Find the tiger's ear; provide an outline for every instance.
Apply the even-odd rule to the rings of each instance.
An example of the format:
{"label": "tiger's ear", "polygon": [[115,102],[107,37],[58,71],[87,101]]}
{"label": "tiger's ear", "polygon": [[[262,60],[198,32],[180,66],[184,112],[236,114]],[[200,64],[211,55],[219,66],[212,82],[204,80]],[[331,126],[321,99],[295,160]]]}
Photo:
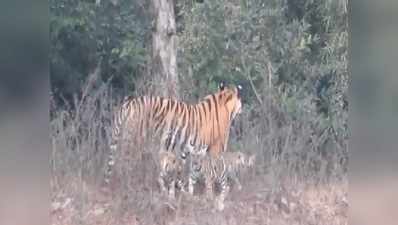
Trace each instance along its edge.
{"label": "tiger's ear", "polygon": [[225,86],[225,82],[223,81],[222,80],[219,84],[219,90],[222,91],[224,90]]}
{"label": "tiger's ear", "polygon": [[240,98],[242,94],[242,91],[243,89],[241,85],[237,85],[237,96]]}

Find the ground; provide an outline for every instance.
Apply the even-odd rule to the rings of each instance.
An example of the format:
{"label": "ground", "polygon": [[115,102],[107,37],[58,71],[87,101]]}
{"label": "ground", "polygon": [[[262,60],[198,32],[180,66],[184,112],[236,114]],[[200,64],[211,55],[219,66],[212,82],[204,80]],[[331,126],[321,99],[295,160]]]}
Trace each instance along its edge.
{"label": "ground", "polygon": [[179,195],[176,200],[169,200],[165,196],[161,196],[157,190],[150,190],[146,192],[148,196],[138,197],[130,204],[128,200],[124,201],[108,188],[99,188],[95,185],[89,185],[82,183],[80,187],[82,191],[78,193],[55,192],[52,200],[51,217],[53,225],[89,224],[125,224],[129,225],[148,224],[163,224],[178,225],[189,224],[193,225],[210,224],[223,224],[240,225],[259,224],[288,225],[301,224],[344,225],[348,224],[348,218],[347,185],[340,184],[311,186],[294,184],[290,185],[288,181],[278,189],[272,189],[262,180],[256,179],[245,183],[242,191],[232,190],[225,203],[226,207],[222,212],[216,211],[213,206],[212,202],[206,201],[202,195],[191,196],[183,194]]}

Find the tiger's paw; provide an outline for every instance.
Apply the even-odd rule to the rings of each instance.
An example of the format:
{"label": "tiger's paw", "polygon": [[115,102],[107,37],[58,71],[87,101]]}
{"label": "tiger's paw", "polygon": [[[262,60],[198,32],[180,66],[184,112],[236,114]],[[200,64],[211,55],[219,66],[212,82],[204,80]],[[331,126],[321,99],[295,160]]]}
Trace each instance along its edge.
{"label": "tiger's paw", "polygon": [[218,199],[215,201],[215,209],[218,211],[223,211],[225,207],[225,205],[223,201]]}

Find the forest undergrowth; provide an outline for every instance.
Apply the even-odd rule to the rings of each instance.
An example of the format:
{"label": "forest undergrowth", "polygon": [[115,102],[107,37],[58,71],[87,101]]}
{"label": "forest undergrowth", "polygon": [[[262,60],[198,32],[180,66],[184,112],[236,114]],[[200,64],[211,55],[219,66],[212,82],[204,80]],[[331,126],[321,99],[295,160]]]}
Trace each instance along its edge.
{"label": "forest undergrowth", "polygon": [[113,176],[111,185],[103,185],[110,137],[112,112],[118,102],[114,97],[108,83],[104,83],[92,76],[85,85],[81,96],[76,96],[73,104],[60,107],[51,103],[51,132],[52,146],[51,169],[52,173],[51,186],[52,203],[51,210],[52,224],[246,224],[348,224],[347,212],[348,208],[347,195],[347,140],[340,138],[332,128],[323,125],[321,116],[314,116],[311,112],[299,119],[291,117],[277,98],[267,99],[267,105],[245,105],[242,113],[233,124],[228,150],[256,154],[256,162],[253,168],[241,174],[242,190],[232,189],[231,195],[227,196],[225,209],[221,212],[214,210],[212,202],[206,201],[203,194],[199,193],[193,197],[179,192],[175,201],[161,195],[157,183],[158,167],[153,153],[157,151],[157,146],[149,142],[139,148],[127,147],[135,150],[123,156],[123,160],[117,160],[116,170]]}

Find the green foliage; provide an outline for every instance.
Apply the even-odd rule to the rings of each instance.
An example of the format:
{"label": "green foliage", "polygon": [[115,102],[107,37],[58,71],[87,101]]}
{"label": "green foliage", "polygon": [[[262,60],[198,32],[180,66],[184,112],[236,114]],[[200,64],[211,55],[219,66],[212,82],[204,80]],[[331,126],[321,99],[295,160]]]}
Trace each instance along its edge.
{"label": "green foliage", "polygon": [[[348,84],[347,59],[348,32],[347,27],[347,1],[281,0],[228,0],[206,1],[180,0],[176,2],[176,17],[178,29],[178,66],[182,95],[197,98],[217,89],[217,84],[222,80],[233,83],[242,83],[245,89],[244,98],[247,103],[253,104],[257,101],[265,102],[271,98],[289,108],[299,107],[306,102],[316,105],[315,111],[323,116],[337,121],[343,115],[338,115],[346,105],[346,92]],[[51,46],[51,76],[53,91],[63,95],[68,99],[80,91],[82,82],[100,63],[100,73],[103,80],[107,80],[112,77],[112,87],[123,95],[135,90],[134,84],[151,66],[147,60],[150,56],[149,48],[150,30],[149,2],[141,0],[135,1],[124,0],[116,1],[108,1],[50,0],[51,18],[50,24]],[[294,117],[300,116],[299,109],[287,111]],[[281,96],[288,93],[289,97]]]}
{"label": "green foliage", "polygon": [[238,1],[220,0],[218,1],[204,1],[204,3],[194,3],[190,1],[180,1],[179,8],[179,13],[183,19],[183,26],[180,30],[179,61],[179,70],[183,77],[187,76],[194,83],[189,88],[196,95],[202,95],[208,88],[213,89],[216,81],[223,80],[244,84],[247,91],[247,101],[250,105],[255,103],[254,89],[258,92],[261,101],[265,101],[269,94],[269,87],[273,87],[272,97],[285,106],[288,113],[297,118],[307,110],[300,110],[300,106],[311,104],[314,112],[326,118],[338,121],[346,104],[346,95],[348,83],[347,60],[348,30],[346,0],[334,1],[293,0],[281,1],[277,0],[263,1],[256,0]]}
{"label": "green foliage", "polygon": [[[194,100],[216,90],[220,81],[243,84],[244,90],[243,97],[246,109],[250,109],[250,120],[255,124],[263,124],[265,132],[274,127],[282,130],[297,122],[312,129],[310,133],[321,135],[326,131],[342,148],[346,149],[345,142],[348,136],[347,122],[348,56],[348,21],[347,0],[218,0],[214,1],[176,0],[176,9],[179,83],[182,98]],[[135,90],[138,81],[151,69],[150,56],[150,38],[151,17],[148,10],[150,1],[138,0],[132,1],[128,0],[108,1],[50,0],[51,18],[50,24],[51,46],[51,73],[52,87],[57,96],[63,95],[69,100],[81,90],[82,81],[100,65],[99,71],[103,81],[113,77],[111,84],[117,95],[126,95]],[[141,85],[141,89],[145,90],[148,85]],[[322,143],[316,148],[323,148]]]}
{"label": "green foliage", "polygon": [[50,32],[51,38],[50,65],[52,89],[58,96],[62,95],[69,101],[74,94],[79,94],[82,83],[95,68],[99,66],[102,79],[107,80],[112,77],[113,88],[120,91],[134,90],[134,79],[141,75],[141,72],[144,68],[148,54],[146,44],[149,20],[146,9],[145,1],[131,1],[127,0],[109,1],[50,0]]}
{"label": "green foliage", "polygon": [[[349,134],[347,126],[348,111],[347,106],[348,74],[348,16],[346,0],[324,0],[320,1],[308,0],[266,0],[223,0],[198,2],[187,0],[178,3],[178,11],[180,24],[179,35],[179,70],[183,83],[181,89],[195,98],[203,96],[216,88],[216,83],[220,80],[243,84],[244,89],[245,115],[240,127],[232,129],[232,145],[247,148],[255,140],[265,141],[259,146],[267,146],[266,152],[277,152],[283,159],[278,162],[286,165],[284,171],[291,170],[293,175],[298,171],[295,165],[288,162],[307,162],[303,174],[308,175],[308,171],[334,171],[333,164],[323,165],[322,158],[326,158],[326,162],[331,162],[337,158],[342,168],[346,171],[347,141]],[[263,159],[267,161],[276,156],[270,156]],[[320,175],[321,179],[327,176]]]}

